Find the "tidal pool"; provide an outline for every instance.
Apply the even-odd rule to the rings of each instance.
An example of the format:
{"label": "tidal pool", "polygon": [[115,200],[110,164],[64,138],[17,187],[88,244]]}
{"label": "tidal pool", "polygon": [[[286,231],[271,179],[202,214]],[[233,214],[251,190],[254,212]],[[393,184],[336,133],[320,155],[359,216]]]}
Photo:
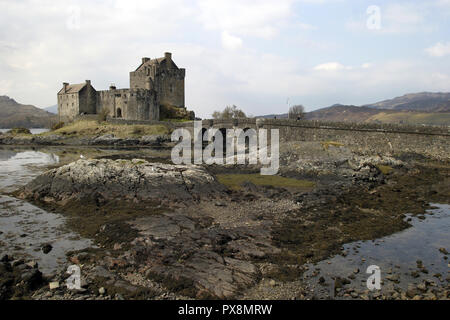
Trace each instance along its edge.
{"label": "tidal pool", "polygon": [[[400,232],[375,240],[354,242],[344,245],[344,254],[336,256],[313,265],[308,265],[309,269],[304,275],[304,280],[317,290],[318,294],[322,294],[334,297],[334,277],[348,278],[351,282],[348,286],[360,291],[367,290],[366,280],[371,275],[365,272],[370,265],[375,265],[381,268],[381,292],[391,290],[395,287],[406,289],[409,284],[418,284],[424,280],[429,280],[439,284],[448,284],[449,266],[448,254],[445,254],[445,250],[450,250],[450,205],[442,204],[432,204],[432,209],[428,210],[426,215],[413,217],[408,214],[406,218],[412,226]],[[322,284],[318,284],[318,278],[323,277]],[[418,268],[418,262],[422,264],[424,268]]]}
{"label": "tidal pool", "polygon": [[[65,218],[61,215],[47,212],[25,201],[7,195],[11,192],[30,181],[36,176],[45,170],[47,166],[54,165],[59,162],[59,157],[55,154],[36,151],[15,151],[11,149],[0,149],[0,252],[18,258],[32,259],[38,262],[40,270],[45,274],[50,274],[66,261],[66,252],[73,250],[79,250],[91,246],[91,240],[83,239],[76,234],[64,229]],[[44,244],[50,244],[53,249],[45,255],[41,249]]]}

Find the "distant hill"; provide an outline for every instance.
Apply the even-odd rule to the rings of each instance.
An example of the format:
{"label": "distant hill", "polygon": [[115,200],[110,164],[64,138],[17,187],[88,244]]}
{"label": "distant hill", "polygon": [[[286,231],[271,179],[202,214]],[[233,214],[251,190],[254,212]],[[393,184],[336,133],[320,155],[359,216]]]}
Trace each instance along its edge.
{"label": "distant hill", "polygon": [[409,110],[385,109],[379,109],[361,106],[334,105],[334,106],[329,107],[306,113],[306,119],[311,120],[333,121],[340,122],[361,122],[384,123],[393,123],[414,124],[437,125],[450,125],[450,112],[424,112]]}
{"label": "distant hill", "polygon": [[[432,125],[450,125],[450,93],[441,93],[424,92],[403,95],[395,98],[361,106],[336,104],[328,107],[305,113],[306,120],[315,120],[345,122],[364,122],[387,123],[421,124]],[[287,118],[287,114],[273,114],[262,116],[264,118],[273,118],[276,116],[278,119]]]}
{"label": "distant hill", "polygon": [[420,93],[416,93],[408,94],[392,99],[382,101],[372,104],[364,105],[364,107],[379,109],[402,110],[409,110],[431,112],[450,112],[450,93],[442,93],[422,92]]}
{"label": "distant hill", "polygon": [[58,112],[58,106],[56,105],[52,105],[54,106],[47,107],[42,110],[44,110],[51,113],[56,115]]}
{"label": "distant hill", "polygon": [[361,107],[349,105],[343,105],[337,104],[330,107],[323,108],[318,110],[306,113],[306,119],[311,120],[337,121],[354,122],[364,122],[369,118],[381,112],[378,110],[366,107]]}
{"label": "distant hill", "polygon": [[55,115],[32,105],[24,105],[17,102],[13,99],[7,96],[0,96],[0,128],[26,127],[27,128],[42,128],[49,127],[55,119]]}
{"label": "distant hill", "polygon": [[288,113],[284,113],[286,114],[274,114],[259,116],[257,117],[259,118],[274,119],[274,118],[279,119],[287,119],[288,117]]}

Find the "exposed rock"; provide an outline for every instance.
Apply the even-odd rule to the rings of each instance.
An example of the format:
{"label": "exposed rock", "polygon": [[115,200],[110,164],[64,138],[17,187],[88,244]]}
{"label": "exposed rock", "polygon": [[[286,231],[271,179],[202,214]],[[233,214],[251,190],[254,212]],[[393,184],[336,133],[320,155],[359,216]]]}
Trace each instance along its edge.
{"label": "exposed rock", "polygon": [[19,191],[18,197],[62,204],[69,200],[83,202],[87,200],[93,200],[97,202],[106,202],[112,200],[128,200],[159,201],[163,199],[182,201],[199,199],[205,197],[209,197],[216,192],[225,191],[224,187],[216,181],[214,177],[201,167],[194,165],[173,165],[157,163],[150,163],[144,160],[136,159],[130,161],[126,160],[92,159],[94,160],[80,160],[42,174]]}
{"label": "exposed rock", "polygon": [[237,228],[233,229],[225,229],[218,227],[213,227],[206,229],[199,227],[199,223],[193,219],[180,213],[167,213],[138,219],[131,226],[139,231],[140,237],[135,240],[133,253],[125,259],[133,266],[147,266],[147,277],[161,283],[169,289],[181,292],[186,295],[193,297],[200,297],[204,294],[221,298],[230,298],[237,294],[241,288],[247,287],[256,283],[259,272],[257,267],[249,260],[256,255],[264,257],[268,253],[278,252],[267,239],[270,233],[266,230]]}
{"label": "exposed rock", "polygon": [[153,145],[151,146],[157,145],[161,145],[161,143],[171,141],[170,136],[166,135],[148,135],[146,136],[142,136],[140,139],[140,144],[145,145]]}
{"label": "exposed rock", "polygon": [[50,244],[45,244],[45,245],[41,247],[43,248],[41,248],[44,254],[48,254],[53,248]]}

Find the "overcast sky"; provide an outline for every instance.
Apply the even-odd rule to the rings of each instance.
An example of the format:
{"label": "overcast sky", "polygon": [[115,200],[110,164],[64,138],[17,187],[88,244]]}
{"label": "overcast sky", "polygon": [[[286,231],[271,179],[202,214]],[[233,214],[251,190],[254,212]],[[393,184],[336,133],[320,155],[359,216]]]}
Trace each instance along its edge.
{"label": "overcast sky", "polygon": [[97,90],[105,90],[112,83],[121,88],[129,87],[129,73],[139,65],[142,57],[161,57],[165,51],[171,51],[177,65],[186,69],[186,106],[201,117],[208,117],[215,110],[234,104],[253,115],[287,112],[288,104],[303,104],[308,111],[338,103],[359,105],[389,98],[412,92],[429,91],[450,91],[450,0],[411,1],[279,0],[190,0],[130,0],[66,1],[0,0],[0,95],[7,95],[22,103],[45,107],[56,104],[56,94],[63,82],[80,83],[89,78]]}

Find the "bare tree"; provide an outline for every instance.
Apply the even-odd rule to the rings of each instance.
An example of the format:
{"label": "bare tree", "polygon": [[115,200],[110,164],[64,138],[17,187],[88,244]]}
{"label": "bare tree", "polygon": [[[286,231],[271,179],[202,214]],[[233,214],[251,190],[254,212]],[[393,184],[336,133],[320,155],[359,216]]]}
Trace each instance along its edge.
{"label": "bare tree", "polygon": [[288,114],[288,118],[291,119],[299,120],[304,118],[305,117],[305,113],[303,105],[293,105],[289,110]]}
{"label": "bare tree", "polygon": [[237,108],[238,107],[234,105],[232,106],[228,106],[222,111],[214,111],[212,115],[213,119],[230,119],[247,118],[245,112]]}

